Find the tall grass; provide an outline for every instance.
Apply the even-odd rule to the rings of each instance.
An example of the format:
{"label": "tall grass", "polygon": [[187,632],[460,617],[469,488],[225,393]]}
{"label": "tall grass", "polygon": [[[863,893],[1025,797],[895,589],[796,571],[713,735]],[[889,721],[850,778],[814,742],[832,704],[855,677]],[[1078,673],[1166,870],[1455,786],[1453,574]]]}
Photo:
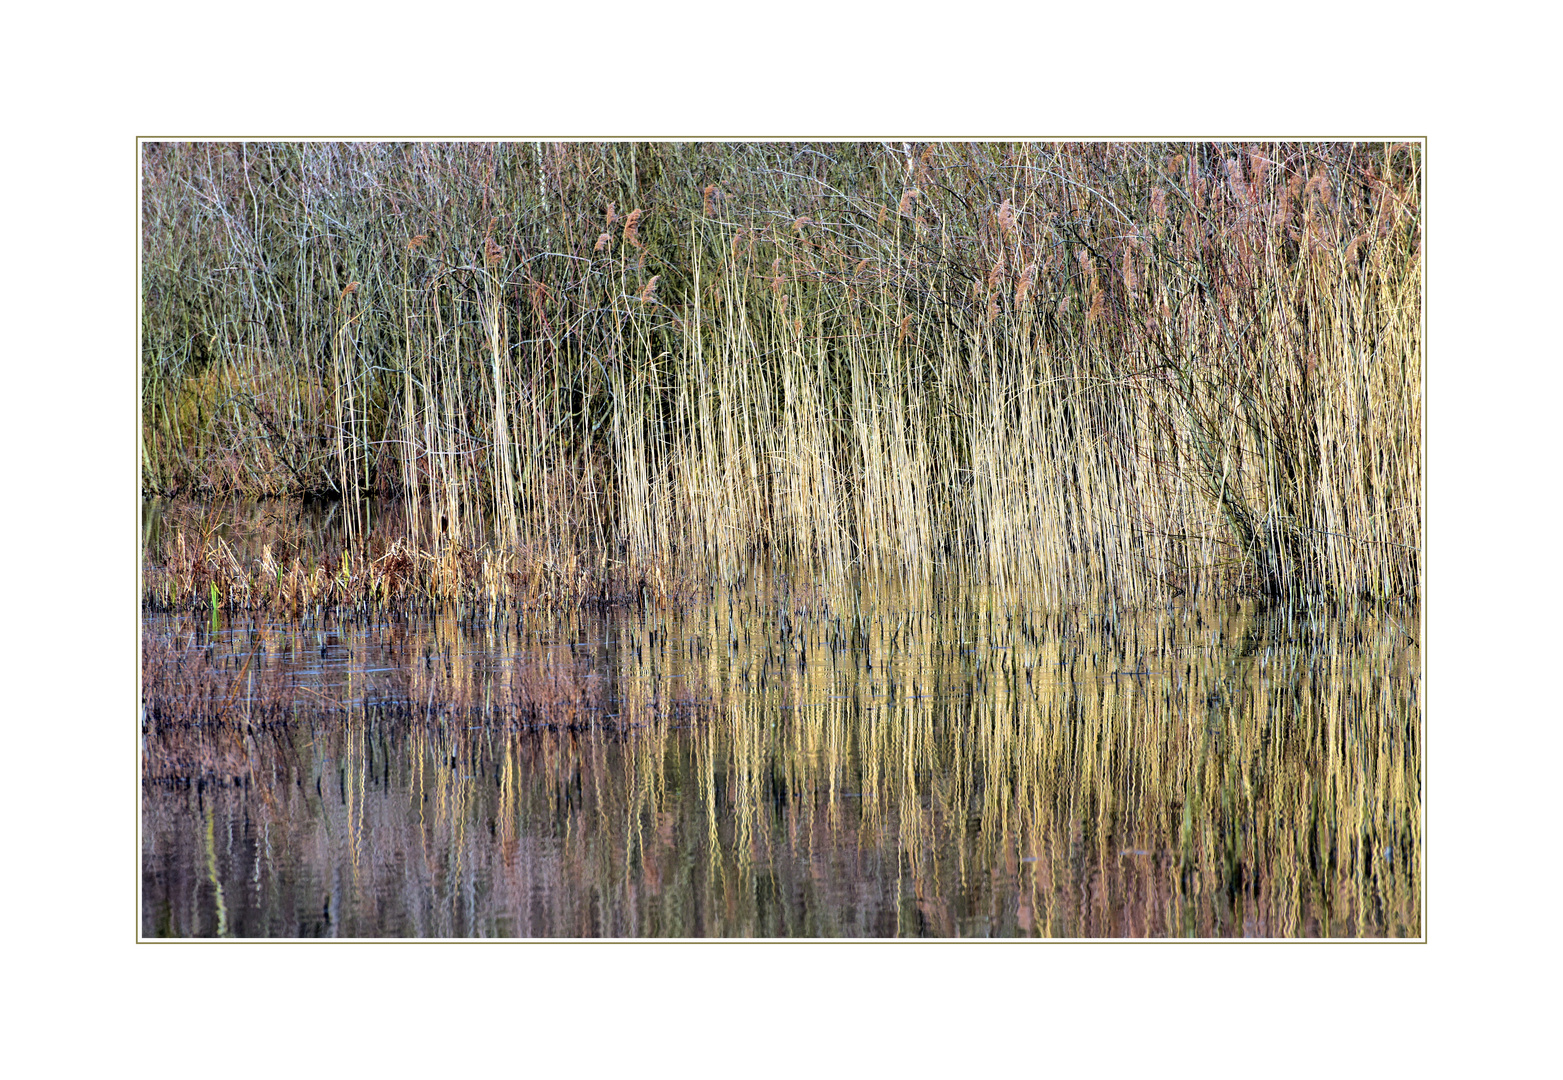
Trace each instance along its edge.
{"label": "tall grass", "polygon": [[418,552],[479,543],[548,553],[592,551],[598,569],[681,566],[731,577],[758,551],[821,573],[960,574],[1059,602],[1108,595],[1135,601],[1202,589],[1290,596],[1417,596],[1421,507],[1421,158],[1419,145],[853,144],[148,144],[143,147],[143,480],[148,491],[190,494],[333,493],[359,521],[366,494],[396,492],[409,500],[405,540]]}

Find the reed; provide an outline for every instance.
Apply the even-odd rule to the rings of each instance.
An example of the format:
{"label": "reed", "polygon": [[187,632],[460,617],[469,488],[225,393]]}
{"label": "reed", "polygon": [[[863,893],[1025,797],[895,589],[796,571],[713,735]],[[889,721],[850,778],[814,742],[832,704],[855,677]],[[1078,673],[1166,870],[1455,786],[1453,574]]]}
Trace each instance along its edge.
{"label": "reed", "polygon": [[400,494],[410,506],[401,538],[417,564],[488,543],[492,560],[588,560],[595,578],[617,565],[731,579],[755,552],[825,575],[956,573],[1064,603],[1107,597],[1139,602],[1193,591],[1335,598],[1419,596],[1421,531],[1421,158],[1419,145],[1240,144],[1154,145],[146,144],[143,148],[143,482],[149,492],[190,495],[329,494],[362,526],[370,494]]}
{"label": "reed", "polygon": [[608,559],[604,554],[575,549],[549,550],[526,542],[510,543],[492,536],[463,543],[422,544],[410,539],[407,513],[378,514],[371,525],[343,514],[335,529],[305,529],[277,524],[273,515],[231,507],[219,512],[176,505],[159,516],[160,529],[144,543],[143,604],[150,611],[177,611],[208,606],[213,616],[261,612],[295,618],[329,612],[396,610],[407,613],[453,608],[492,614],[543,607],[658,605],[679,601],[693,586],[667,566]]}

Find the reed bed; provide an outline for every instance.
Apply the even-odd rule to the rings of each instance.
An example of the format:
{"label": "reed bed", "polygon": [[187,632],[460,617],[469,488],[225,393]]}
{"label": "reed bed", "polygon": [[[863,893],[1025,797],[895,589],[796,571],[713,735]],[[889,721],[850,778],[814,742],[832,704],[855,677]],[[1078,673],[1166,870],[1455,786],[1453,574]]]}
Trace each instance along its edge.
{"label": "reed bed", "polygon": [[[1421,153],[1419,144],[147,144],[143,145],[143,483],[148,492],[201,496],[323,494],[340,500],[364,591],[398,575],[359,549],[369,495],[393,492],[408,505],[399,547],[424,581],[450,550],[485,546],[498,576],[588,553],[599,576],[611,563],[734,580],[758,553],[827,577],[890,572],[915,582],[946,571],[1062,604],[1107,598],[1135,603],[1194,593],[1378,599],[1419,596],[1421,530]],[[228,573],[203,547],[157,588],[164,604],[200,603],[197,563]],[[287,590],[245,570],[252,596],[299,596],[316,568],[303,567]]]}
{"label": "reed bed", "polygon": [[655,605],[677,602],[689,587],[671,567],[644,560],[613,559],[602,549],[541,549],[530,544],[502,545],[491,541],[417,546],[405,536],[405,516],[397,504],[349,534],[341,522],[303,521],[297,505],[235,504],[180,504],[158,509],[155,529],[149,527],[143,543],[142,602],[149,611],[204,610],[216,617],[256,612],[289,619],[332,612],[398,611],[408,613],[448,608],[489,613],[544,607]]}

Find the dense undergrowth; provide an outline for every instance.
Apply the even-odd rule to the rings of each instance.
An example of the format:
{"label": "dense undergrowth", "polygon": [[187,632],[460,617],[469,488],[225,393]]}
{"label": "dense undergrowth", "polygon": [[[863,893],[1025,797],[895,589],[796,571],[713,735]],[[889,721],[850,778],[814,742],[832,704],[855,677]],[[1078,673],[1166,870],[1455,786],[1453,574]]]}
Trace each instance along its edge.
{"label": "dense undergrowth", "polygon": [[1421,152],[1418,144],[144,144],[143,151],[142,477],[145,493],[208,498],[321,494],[342,498],[351,525],[370,494],[399,494],[408,508],[398,535],[376,547],[350,527],[342,565],[224,565],[220,547],[195,533],[169,541],[146,583],[167,605],[205,601],[200,589],[247,581],[254,603],[338,587],[374,599],[377,582],[489,581],[492,592],[550,601],[635,594],[679,572],[732,576],[758,551],[828,574],[958,572],[1059,603],[1109,594],[1133,600],[1201,590],[1344,598],[1418,596],[1421,505]]}

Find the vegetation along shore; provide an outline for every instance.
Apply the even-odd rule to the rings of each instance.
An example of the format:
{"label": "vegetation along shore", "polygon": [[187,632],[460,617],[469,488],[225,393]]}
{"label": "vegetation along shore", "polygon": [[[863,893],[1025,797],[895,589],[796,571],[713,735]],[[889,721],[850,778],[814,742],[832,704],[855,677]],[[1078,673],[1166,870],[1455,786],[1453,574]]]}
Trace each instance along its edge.
{"label": "vegetation along shore", "polygon": [[[511,605],[644,602],[742,576],[757,557],[817,577],[953,575],[1053,604],[1210,594],[1351,600],[1418,599],[1421,537],[1421,147],[1416,144],[426,143],[143,144],[142,482],[145,494],[205,505],[173,515],[148,546],[143,598],[154,607],[298,608],[401,601]],[[335,547],[282,544],[240,556],[216,529],[213,505],[279,497],[327,499],[339,508]]]}

